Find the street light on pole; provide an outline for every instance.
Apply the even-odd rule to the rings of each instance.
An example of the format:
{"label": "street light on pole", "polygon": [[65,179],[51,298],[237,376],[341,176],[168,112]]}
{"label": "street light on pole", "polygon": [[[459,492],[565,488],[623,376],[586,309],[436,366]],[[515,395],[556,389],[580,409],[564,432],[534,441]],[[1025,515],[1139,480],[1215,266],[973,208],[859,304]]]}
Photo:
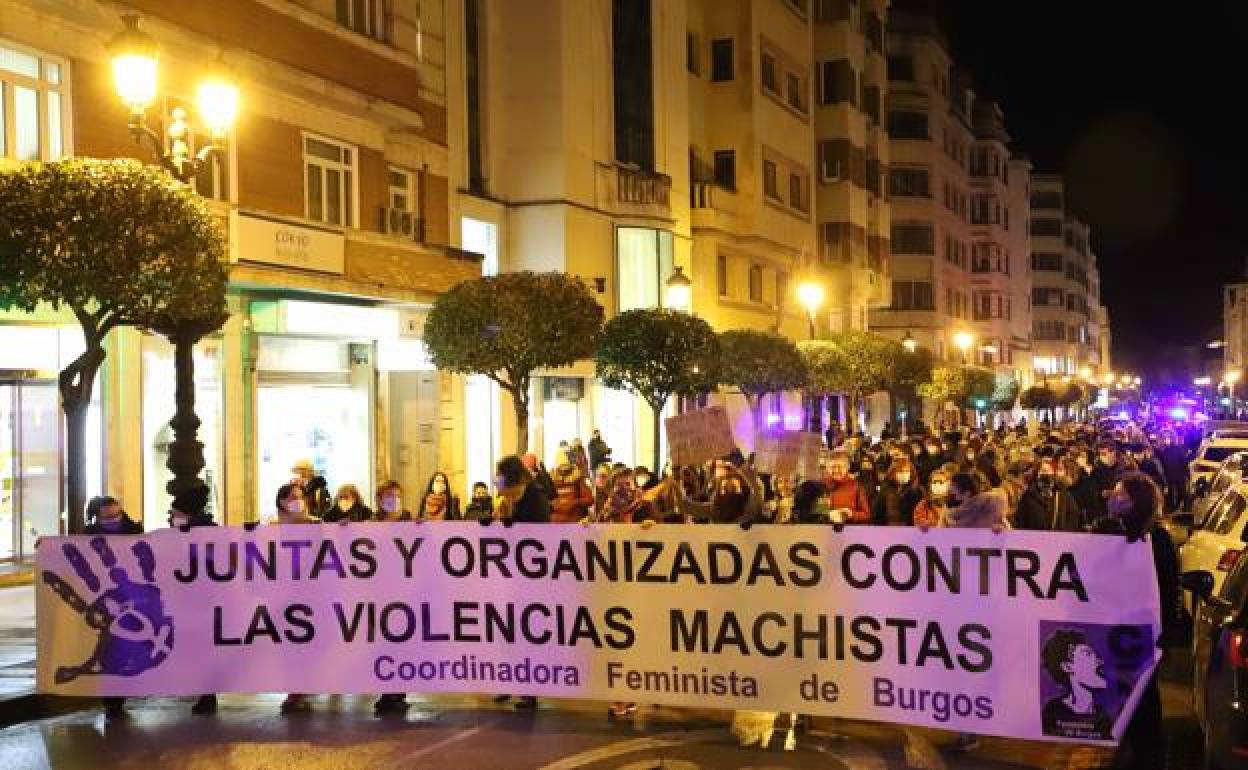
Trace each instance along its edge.
{"label": "street light on pole", "polygon": [[[166,127],[163,135],[149,127],[146,120],[147,111],[157,100],[159,77],[159,49],[155,41],[139,28],[139,14],[129,13],[121,15],[125,28],[108,43],[116,92],[119,99],[129,110],[127,127],[137,143],[146,142],[161,166],[180,182],[189,185],[204,168],[223,159],[226,136],[235,123],[239,108],[239,91],[236,85],[219,73],[214,73],[200,85],[197,95],[198,109],[208,137],[196,153],[192,151],[190,127],[184,107],[174,107],[164,121]],[[197,437],[200,420],[195,412],[194,373],[194,347],[204,336],[222,327],[225,314],[215,313],[201,318],[171,318],[154,328],[174,345],[175,371],[175,412],[169,424],[175,436],[168,449],[167,468],[174,474],[165,489],[174,496],[204,485],[199,475],[205,465],[202,444]]]}
{"label": "street light on pole", "polygon": [[671,276],[666,280],[664,304],[668,309],[683,313],[690,313],[692,308],[692,281],[684,274],[681,266],[676,265]]}
{"label": "street light on pole", "polygon": [[966,330],[961,330],[954,333],[952,338],[955,346],[961,351],[963,365],[968,364],[967,353],[973,343],[974,339],[972,333]]}
{"label": "street light on pole", "polygon": [[914,353],[917,348],[917,342],[909,329],[908,329],[901,343],[907,353]]}
{"label": "street light on pole", "polygon": [[800,303],[807,311],[809,326],[809,338],[813,340],[816,335],[816,314],[819,308],[823,304],[825,297],[825,291],[822,285],[812,279],[807,279],[798,286],[798,298]]}
{"label": "street light on pole", "polygon": [[1242,377],[1242,370],[1238,369],[1229,369],[1224,374],[1223,380],[1227,384],[1232,416],[1236,413],[1235,404],[1235,386]]}

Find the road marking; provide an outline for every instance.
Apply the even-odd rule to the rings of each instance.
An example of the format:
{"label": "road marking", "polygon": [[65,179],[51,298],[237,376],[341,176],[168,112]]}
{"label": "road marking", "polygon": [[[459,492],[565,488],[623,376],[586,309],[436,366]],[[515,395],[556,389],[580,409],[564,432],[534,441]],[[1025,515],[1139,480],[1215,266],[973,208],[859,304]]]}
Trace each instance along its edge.
{"label": "road marking", "polygon": [[491,726],[491,723],[484,723],[472,728],[466,729],[400,757],[401,760],[414,760],[429,755],[450,745],[471,737]]}

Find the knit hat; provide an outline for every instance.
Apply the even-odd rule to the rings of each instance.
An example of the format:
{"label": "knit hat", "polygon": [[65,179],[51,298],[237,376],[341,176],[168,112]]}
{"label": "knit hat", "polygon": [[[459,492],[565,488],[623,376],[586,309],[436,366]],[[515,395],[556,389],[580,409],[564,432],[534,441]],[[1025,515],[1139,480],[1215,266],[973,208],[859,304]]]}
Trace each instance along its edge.
{"label": "knit hat", "polygon": [[182,492],[175,496],[171,504],[172,509],[191,516],[202,514],[206,507],[209,496],[209,491],[206,485],[201,484]]}

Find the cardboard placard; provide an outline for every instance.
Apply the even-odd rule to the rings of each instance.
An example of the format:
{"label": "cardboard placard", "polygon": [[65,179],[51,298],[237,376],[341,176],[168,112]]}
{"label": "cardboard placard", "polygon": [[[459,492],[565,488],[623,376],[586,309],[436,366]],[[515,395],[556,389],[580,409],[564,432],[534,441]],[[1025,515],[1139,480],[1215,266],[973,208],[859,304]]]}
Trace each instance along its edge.
{"label": "cardboard placard", "polygon": [[804,479],[817,479],[820,474],[820,460],[823,447],[823,438],[817,433],[794,431],[763,433],[758,438],[755,451],[755,468],[761,473],[790,476],[797,475]]}
{"label": "cardboard placard", "polygon": [[671,464],[677,466],[699,464],[729,454],[736,446],[727,412],[721,407],[713,406],[704,409],[685,413],[666,418],[665,425],[670,451]]}

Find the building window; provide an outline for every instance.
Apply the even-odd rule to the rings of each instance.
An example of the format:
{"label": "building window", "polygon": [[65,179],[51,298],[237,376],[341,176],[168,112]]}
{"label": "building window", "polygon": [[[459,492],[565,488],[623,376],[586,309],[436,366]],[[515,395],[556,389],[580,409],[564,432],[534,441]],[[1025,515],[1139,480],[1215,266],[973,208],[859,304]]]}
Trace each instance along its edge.
{"label": "building window", "polygon": [[395,167],[389,167],[388,174],[389,193],[388,198],[390,208],[411,212],[416,211],[415,176],[411,171]]}
{"label": "building window", "polygon": [[824,61],[819,63],[819,70],[820,79],[819,86],[820,104],[827,105],[847,102],[856,107],[858,102],[858,75],[846,59]]}
{"label": "building window", "polygon": [[884,50],[885,42],[884,25],[879,15],[872,12],[866,12],[863,17],[863,32],[868,44],[868,50],[881,54]]}
{"label": "building window", "polygon": [[930,138],[929,131],[928,115],[924,112],[908,110],[894,110],[889,113],[888,133],[891,139],[907,139],[926,140]]}
{"label": "building window", "polygon": [[784,305],[787,297],[788,277],[788,273],[783,271],[777,271],[776,276],[775,299],[775,306],[780,307]]}
{"label": "building window", "polygon": [[928,169],[918,168],[892,167],[889,171],[889,189],[892,196],[917,197],[931,197],[930,184],[930,173]]}
{"label": "building window", "polygon": [[914,82],[914,66],[913,59],[908,56],[895,55],[887,57],[887,70],[889,81],[910,82]]}
{"label": "building window", "polygon": [[1063,307],[1064,292],[1060,289],[1035,287],[1032,291],[1032,304],[1037,307],[1048,306]]}
{"label": "building window", "polygon": [[796,14],[803,20],[807,18],[808,8],[808,0],[785,0],[785,4]]}
{"label": "building window", "polygon": [[749,298],[751,302],[760,303],[763,301],[762,291],[763,283],[763,271],[761,266],[757,265],[751,265],[749,272]]}
{"label": "building window", "polygon": [[806,206],[806,178],[798,173],[790,173],[789,178],[789,205],[793,207],[798,211],[805,212],[809,206]]}
{"label": "building window", "polygon": [[714,39],[711,44],[711,82],[733,81],[735,75],[734,56],[734,42],[732,38]]}
{"label": "building window", "polygon": [[893,281],[893,297],[891,309],[896,310],[908,310],[935,311],[933,283],[922,281]]}
{"label": "building window", "polygon": [[468,186],[471,192],[480,195],[485,194],[484,164],[483,159],[480,63],[481,35],[478,0],[465,0],[465,75],[467,138]]}
{"label": "building window", "polygon": [[1030,206],[1034,209],[1063,209],[1063,198],[1061,192],[1055,191],[1032,191],[1030,198]]}
{"label": "building window", "polygon": [[353,227],[355,223],[356,179],[356,153],[353,147],[332,140],[305,134],[303,139],[305,178],[305,216],[309,219],[336,226]]}
{"label": "building window", "polygon": [[638,227],[617,227],[616,231],[618,272],[617,279],[619,311],[643,308],[656,308],[662,306],[664,283],[673,270],[672,251],[673,238],[670,231]]}
{"label": "building window", "polygon": [[805,84],[801,76],[792,72],[786,73],[787,90],[786,97],[789,105],[800,112],[806,113],[805,94]]}
{"label": "building window", "polygon": [[767,197],[776,200],[781,200],[778,188],[777,169],[776,165],[773,161],[767,160],[763,160],[763,172],[764,192]]}
{"label": "building window", "polygon": [[850,4],[849,0],[815,0],[815,9],[816,23],[831,23],[851,20]]}
{"label": "building window", "polygon": [[880,124],[881,112],[881,105],[880,90],[878,86],[867,86],[863,88],[862,99],[862,111],[869,116],[872,122],[876,124]]}
{"label": "building window", "polygon": [[894,253],[907,254],[935,255],[935,249],[934,226],[930,223],[908,223],[904,224],[894,223],[891,229],[891,245]]}
{"label": "building window", "polygon": [[700,48],[698,38],[694,33],[688,32],[686,36],[686,52],[687,68],[688,72],[694,75],[700,75]]}
{"label": "building window", "polygon": [[386,41],[386,23],[387,19],[386,2],[382,0],[336,0],[336,18],[339,23],[355,32],[380,41]]}
{"label": "building window", "polygon": [[1032,254],[1031,263],[1033,270],[1061,272],[1063,268],[1063,258],[1061,254],[1044,252],[1036,252]]}
{"label": "building window", "polygon": [[720,150],[714,152],[714,167],[713,172],[714,182],[717,186],[732,191],[736,191],[735,150]]}
{"label": "building window", "polygon": [[418,211],[417,175],[409,170],[391,166],[387,171],[388,189],[387,207],[383,213],[382,230],[388,234],[414,238],[422,237],[421,223],[416,215]]}
{"label": "building window", "polygon": [[726,255],[721,254],[717,256],[717,288],[719,297],[729,297],[728,276],[728,268]]}
{"label": "building window", "polygon": [[615,157],[617,161],[648,171],[654,170],[653,64],[651,50],[651,11],[650,0],[613,0],[612,49],[613,67]]}
{"label": "building window", "polygon": [[0,43],[0,157],[21,161],[57,160],[65,155],[69,120],[65,83],[69,70],[65,61]]}
{"label": "building window", "polygon": [[1031,223],[1030,235],[1037,236],[1062,237],[1063,233],[1063,225],[1062,220],[1051,218],[1034,218]]}
{"label": "building window", "polygon": [[779,94],[777,68],[776,61],[774,55],[764,51],[761,55],[761,82],[763,89],[774,94]]}
{"label": "building window", "polygon": [[818,151],[820,167],[820,179],[824,182],[835,182],[849,180],[850,144],[845,140],[821,140],[818,145]]}

